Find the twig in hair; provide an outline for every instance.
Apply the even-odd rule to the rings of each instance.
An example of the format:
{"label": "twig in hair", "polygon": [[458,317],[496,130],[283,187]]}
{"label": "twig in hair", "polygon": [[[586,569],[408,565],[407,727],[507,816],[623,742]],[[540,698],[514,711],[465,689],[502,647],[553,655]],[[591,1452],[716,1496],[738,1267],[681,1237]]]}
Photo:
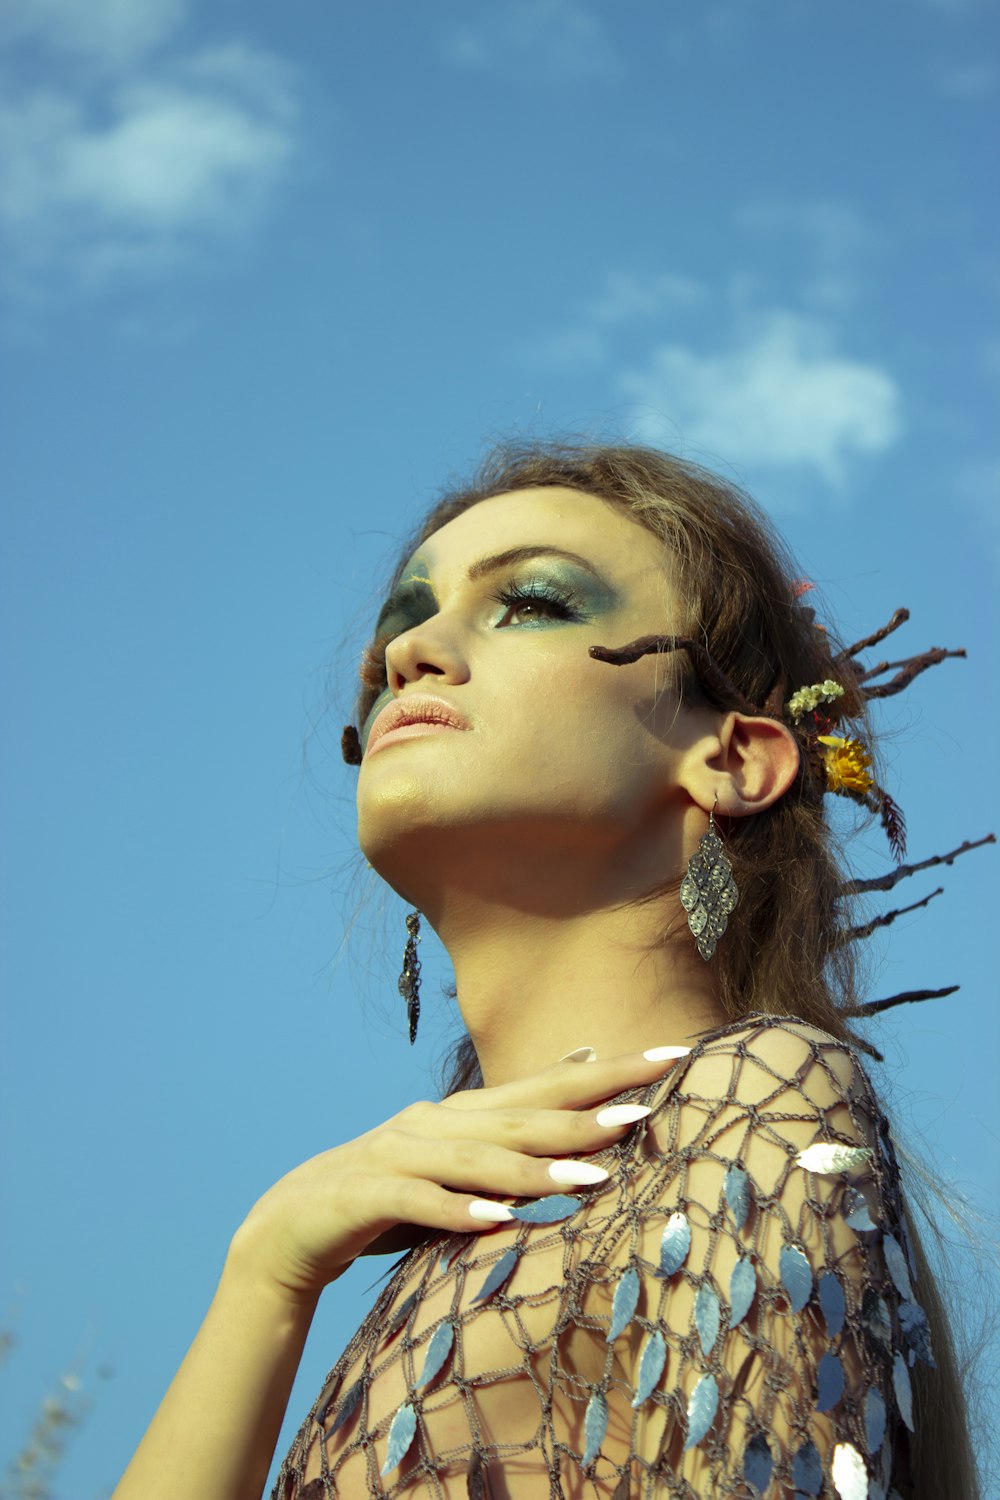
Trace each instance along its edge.
{"label": "twig in hair", "polygon": [[846,929],[839,941],[843,943],[868,937],[876,930],[890,925],[900,916],[925,907],[936,897],[943,894],[944,888],[939,887],[920,900],[911,904],[880,915],[863,924]]}
{"label": "twig in hair", "polygon": [[961,987],[957,984],[936,990],[918,990],[905,992],[884,999],[862,1003],[844,1010],[840,1013],[850,1019],[862,1018],[879,1013],[903,1004],[919,1002],[926,1000],[946,997],[956,992]]}
{"label": "twig in hair", "polygon": [[360,765],[362,761],[362,754],[359,735],[357,729],[354,725],[349,724],[344,727],[341,740],[341,751],[343,760],[348,764]]}
{"label": "twig in hair", "polygon": [[945,648],[930,648],[927,652],[919,654],[898,665],[900,669],[890,681],[864,688],[864,695],[867,700],[892,696],[904,690],[915,677],[930,667],[948,658],[957,657],[965,658],[967,654],[964,648],[949,650]]}
{"label": "twig in hair", "polygon": [[887,892],[902,880],[923,870],[941,865],[951,865],[957,857],[971,850],[996,842],[996,836],[992,833],[976,841],[966,841],[948,854],[935,856],[909,865],[901,865],[882,876],[864,880],[848,881],[838,890],[838,895],[856,895],[874,892]]}
{"label": "twig in hair", "polygon": [[589,655],[596,660],[619,666],[632,663],[653,652],[662,653],[685,650],[690,654],[699,681],[724,703],[727,699],[744,714],[760,717],[766,710],[750,702],[719,666],[705,647],[693,638],[681,636],[649,636],[636,639],[621,648],[609,648],[593,644],[589,649]]}
{"label": "twig in hair", "polygon": [[908,608],[902,607],[895,611],[887,624],[838,654],[835,660],[838,664],[845,663],[850,659],[856,657],[858,653],[880,642],[897,629],[911,617]]}

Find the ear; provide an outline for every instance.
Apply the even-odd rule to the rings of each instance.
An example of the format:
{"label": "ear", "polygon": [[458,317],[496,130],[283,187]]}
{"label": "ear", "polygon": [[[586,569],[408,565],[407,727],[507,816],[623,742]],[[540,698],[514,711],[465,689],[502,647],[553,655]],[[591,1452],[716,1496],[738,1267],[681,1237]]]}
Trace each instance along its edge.
{"label": "ear", "polygon": [[695,801],[707,812],[718,800],[717,813],[732,817],[751,816],[772,806],[792,786],[799,768],[801,750],[790,730],[778,720],[729,712],[712,734],[699,740],[691,747],[685,780],[687,789]]}

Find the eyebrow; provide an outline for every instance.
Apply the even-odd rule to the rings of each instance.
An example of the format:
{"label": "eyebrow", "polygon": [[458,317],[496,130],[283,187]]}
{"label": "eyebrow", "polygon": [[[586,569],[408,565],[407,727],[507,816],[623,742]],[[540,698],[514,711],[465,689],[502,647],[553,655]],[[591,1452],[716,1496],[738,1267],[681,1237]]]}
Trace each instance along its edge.
{"label": "eyebrow", "polygon": [[536,557],[545,556],[558,557],[586,570],[601,582],[607,585],[607,580],[585,557],[565,549],[547,545],[526,545],[483,557],[469,566],[467,580],[473,582],[493,572]]}

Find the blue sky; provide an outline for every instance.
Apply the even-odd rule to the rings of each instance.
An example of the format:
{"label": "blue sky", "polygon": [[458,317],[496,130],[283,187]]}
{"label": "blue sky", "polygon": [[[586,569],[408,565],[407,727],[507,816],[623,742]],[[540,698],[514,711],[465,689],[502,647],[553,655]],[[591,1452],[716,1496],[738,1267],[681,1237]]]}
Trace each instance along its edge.
{"label": "blue sky", "polygon": [[[68,1371],[93,1407],[71,1440],[54,1494],[88,1500],[109,1494],[205,1312],[232,1232],[257,1196],[290,1167],[427,1094],[451,1024],[441,952],[425,942],[425,1011],[417,1047],[408,1049],[396,993],[404,908],[365,871],[353,841],[353,772],[338,759],[356,656],[399,542],[448,475],[468,471],[493,435],[571,431],[652,440],[745,483],[777,520],[845,635],[862,636],[904,603],[913,611],[899,650],[966,645],[970,656],[929,673],[884,714],[882,747],[917,859],[998,828],[995,596],[1000,572],[998,255],[989,145],[997,130],[997,7],[974,0],[891,0],[841,4],[562,0],[270,5],[207,0],[9,0],[0,19],[0,232],[5,520],[2,590],[4,765],[3,1321],[19,1341],[1,1375],[3,1460],[21,1444],[40,1401]],[[873,1034],[888,1060],[876,1073],[905,1138],[951,1186],[988,1210],[997,1203],[995,849],[956,863],[941,898],[872,947],[871,995],[958,981],[953,999],[893,1013]],[[364,1262],[325,1294],[292,1399],[285,1442],[359,1319],[382,1263]],[[966,1304],[977,1257],[951,1247],[944,1260]],[[856,842],[859,869],[881,870],[886,856],[876,829]],[[938,885],[934,872],[903,887],[911,901]]]}

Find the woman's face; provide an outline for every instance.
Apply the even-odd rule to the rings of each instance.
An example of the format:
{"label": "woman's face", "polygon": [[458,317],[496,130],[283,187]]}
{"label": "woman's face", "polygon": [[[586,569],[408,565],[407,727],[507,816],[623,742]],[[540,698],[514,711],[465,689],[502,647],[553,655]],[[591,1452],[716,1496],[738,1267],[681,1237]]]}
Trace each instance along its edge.
{"label": "woman's face", "polygon": [[[417,900],[419,877],[446,859],[469,877],[507,859],[521,860],[526,885],[549,863],[547,856],[606,859],[645,837],[688,800],[673,775],[705,712],[677,710],[674,658],[652,656],[620,668],[589,658],[591,644],[619,646],[641,635],[680,631],[685,621],[664,569],[663,544],[620,509],[598,498],[564,488],[546,487],[505,494],[480,502],[437,531],[415,553],[380,616],[375,634],[392,637],[386,649],[387,683],[361,730],[363,757],[358,788],[360,842],[368,857],[395,888]],[[371,745],[371,728],[387,705],[427,694],[445,700],[470,726],[391,737]]]}

